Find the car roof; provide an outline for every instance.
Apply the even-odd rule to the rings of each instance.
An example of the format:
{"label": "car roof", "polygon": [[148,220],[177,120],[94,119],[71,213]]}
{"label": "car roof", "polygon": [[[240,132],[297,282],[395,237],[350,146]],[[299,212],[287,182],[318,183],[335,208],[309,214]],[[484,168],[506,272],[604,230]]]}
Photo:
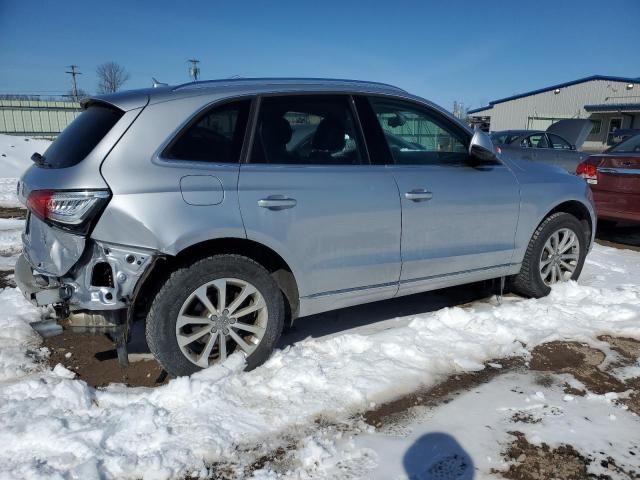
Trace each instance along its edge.
{"label": "car roof", "polygon": [[493,132],[491,135],[518,135],[523,136],[521,135],[529,134],[544,133],[543,131],[537,130],[529,130],[523,129],[519,130],[515,129],[516,130],[506,130]]}
{"label": "car roof", "polygon": [[469,126],[443,108],[421,97],[414,95],[399,87],[385,83],[357,80],[322,78],[241,78],[210,80],[188,83],[174,86],[164,85],[152,88],[125,91],[87,98],[82,101],[84,107],[94,102],[111,104],[125,111],[142,107],[146,105],[198,96],[208,97],[203,103],[211,100],[249,95],[288,93],[296,94],[315,93],[386,95],[413,101],[423,104],[447,116],[461,128],[471,135],[473,133]]}
{"label": "car roof", "polygon": [[199,81],[172,86],[164,85],[160,87],[126,91],[86,98],[83,103],[100,102],[106,102],[125,110],[141,107],[148,103],[155,103],[210,93],[231,96],[246,94],[308,92],[326,92],[382,94],[391,94],[412,97],[408,92],[396,86],[379,82],[343,79],[303,78],[234,78]]}

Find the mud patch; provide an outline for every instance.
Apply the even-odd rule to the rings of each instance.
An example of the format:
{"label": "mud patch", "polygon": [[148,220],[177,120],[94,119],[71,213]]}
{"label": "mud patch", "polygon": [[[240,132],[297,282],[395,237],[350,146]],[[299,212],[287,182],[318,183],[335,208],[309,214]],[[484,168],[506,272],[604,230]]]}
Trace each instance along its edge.
{"label": "mud patch", "polygon": [[0,207],[0,219],[25,219],[27,210],[23,208],[17,207]]}
{"label": "mud patch", "polygon": [[364,413],[363,418],[367,424],[378,427],[391,420],[397,420],[399,416],[404,416],[411,409],[418,406],[435,407],[440,404],[450,402],[455,396],[488,382],[498,375],[524,366],[524,360],[518,356],[513,358],[502,359],[498,362],[494,361],[487,362],[484,369],[480,371],[463,373],[452,376],[434,387],[401,397],[393,401],[382,404]]}
{"label": "mud patch", "polygon": [[12,270],[4,270],[0,271],[0,289],[9,288],[14,288],[17,286],[16,285],[13,279],[9,278],[13,275],[14,271]]}
{"label": "mud patch", "polygon": [[52,368],[59,363],[77,374],[79,378],[96,387],[101,387],[113,383],[120,383],[132,386],[154,387],[166,383],[167,377],[163,370],[157,361],[152,359],[132,362],[125,368],[120,367],[112,341],[105,335],[80,334],[65,331],[60,335],[43,339],[43,343],[50,351],[48,362]]}
{"label": "mud patch", "polygon": [[516,480],[544,480],[549,479],[582,480],[588,478],[587,470],[590,460],[579,453],[570,445],[561,445],[555,449],[544,443],[538,446],[530,443],[521,432],[509,432],[517,438],[509,445],[504,453],[504,457],[509,461],[513,462],[506,471],[492,471],[492,473],[500,475],[505,478]]}
{"label": "mud patch", "polygon": [[605,353],[588,345],[575,342],[565,342],[557,341],[539,345],[533,349],[530,364],[531,370],[570,374],[585,385],[589,391],[600,395],[611,392],[624,392],[628,387],[622,382],[606,372],[602,371],[599,367],[605,360]]}

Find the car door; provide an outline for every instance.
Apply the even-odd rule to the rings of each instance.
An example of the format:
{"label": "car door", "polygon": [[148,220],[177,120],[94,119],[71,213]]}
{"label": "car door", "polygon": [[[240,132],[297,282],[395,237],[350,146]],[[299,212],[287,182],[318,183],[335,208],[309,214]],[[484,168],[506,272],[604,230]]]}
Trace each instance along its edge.
{"label": "car door", "polygon": [[281,255],[293,270],[301,298],[301,315],[371,300],[390,298],[396,293],[400,272],[401,207],[398,191],[392,174],[383,167],[370,164],[350,96],[344,95],[316,95],[263,96],[255,118],[251,151],[248,162],[240,166],[239,195],[241,211],[248,238],[268,246]]}
{"label": "car door", "polygon": [[524,149],[523,158],[529,160],[552,165],[556,165],[557,159],[554,151],[550,147],[549,141],[547,135],[542,132],[538,132],[525,136],[520,142],[520,146]]}
{"label": "car door", "polygon": [[385,162],[396,180],[401,197],[402,209],[402,234],[401,245],[402,267],[399,294],[406,294],[440,286],[499,276],[504,273],[510,264],[514,248],[514,239],[519,211],[519,188],[515,176],[504,164],[480,164],[470,161],[468,154],[469,133],[438,110],[407,101],[377,97],[362,98],[358,99],[360,119],[364,119],[368,138],[393,136],[403,138],[409,146],[399,148],[383,139],[371,148],[379,154],[378,162]]}
{"label": "car door", "polygon": [[558,135],[548,133],[549,144],[550,144],[555,156],[555,164],[571,173],[575,173],[577,166],[588,156],[582,152],[578,151],[567,141]]}

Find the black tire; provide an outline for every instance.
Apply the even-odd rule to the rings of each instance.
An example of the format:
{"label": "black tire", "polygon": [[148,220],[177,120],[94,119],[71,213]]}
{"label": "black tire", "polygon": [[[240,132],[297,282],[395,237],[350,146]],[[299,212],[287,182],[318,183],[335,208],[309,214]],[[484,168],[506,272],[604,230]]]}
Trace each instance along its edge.
{"label": "black tire", "polygon": [[510,290],[523,296],[537,298],[544,297],[550,293],[551,288],[544,283],[539,271],[539,263],[545,243],[553,233],[560,229],[565,228],[572,230],[578,238],[580,252],[576,267],[571,277],[572,281],[578,279],[584,264],[588,247],[588,235],[583,225],[577,218],[570,214],[562,212],[558,212],[549,216],[538,226],[529,243],[523,260],[520,272],[509,280]]}
{"label": "black tire", "polygon": [[269,357],[282,331],[285,312],[283,295],[267,270],[253,260],[240,255],[227,254],[208,257],[176,270],[170,275],[154,298],[146,319],[146,340],[151,351],[166,371],[173,376],[186,376],[202,369],[190,361],[181,351],[176,336],[176,323],[181,306],[193,292],[202,285],[218,278],[236,278],[250,283],[260,292],[267,306],[268,316],[265,333],[257,347],[246,359],[246,369],[250,370],[265,362]]}

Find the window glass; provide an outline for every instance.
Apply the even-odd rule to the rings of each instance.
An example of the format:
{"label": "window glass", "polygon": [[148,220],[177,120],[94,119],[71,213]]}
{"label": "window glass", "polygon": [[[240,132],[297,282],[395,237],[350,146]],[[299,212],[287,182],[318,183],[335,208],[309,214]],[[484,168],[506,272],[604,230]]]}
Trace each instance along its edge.
{"label": "window glass", "polygon": [[463,136],[451,126],[447,125],[425,109],[424,110],[407,103],[372,98],[371,101],[374,112],[382,129],[396,164],[433,164],[463,161],[468,157],[467,147]]}
{"label": "window glass", "polygon": [[89,107],[70,124],[62,132],[47,149],[43,156],[44,163],[51,168],[61,168],[70,167],[79,163],[92,151],[124,114],[120,109],[97,104]]}
{"label": "window glass", "polygon": [[566,150],[571,150],[571,145],[567,141],[560,137],[554,134],[548,134],[551,144],[553,149]]}
{"label": "window glass", "polygon": [[250,104],[250,100],[242,100],[216,107],[202,115],[179,136],[170,146],[166,154],[167,158],[194,161],[202,161],[218,163],[238,163],[242,147]]}
{"label": "window glass", "polygon": [[549,148],[549,147],[546,135],[543,133],[537,133],[539,134],[534,134],[524,138],[521,142],[521,146],[524,148]]}
{"label": "window glass", "polygon": [[315,95],[313,96],[282,96],[262,98],[251,157],[251,163],[290,164],[317,164],[332,165],[365,163],[361,142],[358,138],[354,121],[347,96]]}
{"label": "window glass", "polygon": [[640,134],[638,134],[629,138],[617,145],[610,148],[607,152],[622,153],[633,153],[640,152]]}

